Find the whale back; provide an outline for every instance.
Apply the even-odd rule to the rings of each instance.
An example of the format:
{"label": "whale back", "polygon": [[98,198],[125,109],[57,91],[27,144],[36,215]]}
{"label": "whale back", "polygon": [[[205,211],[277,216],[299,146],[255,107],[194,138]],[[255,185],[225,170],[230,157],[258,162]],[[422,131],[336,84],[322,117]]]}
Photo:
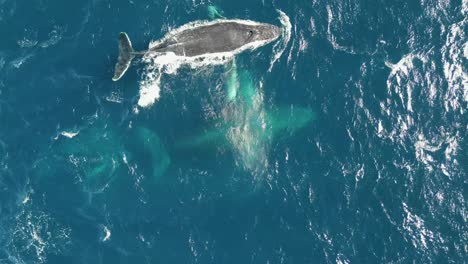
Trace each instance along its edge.
{"label": "whale back", "polygon": [[180,56],[186,56],[190,57],[213,53],[227,52],[235,50],[254,41],[253,34],[254,30],[253,25],[244,24],[233,22],[226,22],[209,25],[205,25],[186,29],[177,33],[169,35],[161,42],[152,48],[151,51],[160,52],[172,52]]}

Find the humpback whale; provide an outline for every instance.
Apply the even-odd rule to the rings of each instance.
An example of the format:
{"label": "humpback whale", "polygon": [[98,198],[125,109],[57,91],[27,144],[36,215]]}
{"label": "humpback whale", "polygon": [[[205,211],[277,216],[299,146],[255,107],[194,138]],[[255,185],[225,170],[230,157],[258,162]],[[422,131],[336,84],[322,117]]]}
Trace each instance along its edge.
{"label": "humpback whale", "polygon": [[148,54],[171,53],[183,57],[199,58],[209,54],[213,54],[231,52],[235,54],[248,49],[253,49],[267,44],[278,38],[281,32],[279,27],[269,24],[256,22],[248,20],[230,20],[223,19],[210,22],[194,22],[183,26],[170,32],[159,41],[154,44],[150,44],[150,48],[145,51],[134,51],[130,40],[127,34],[122,31],[119,35],[119,55],[112,80],[116,81],[120,79],[129,67],[134,56],[144,56]]}

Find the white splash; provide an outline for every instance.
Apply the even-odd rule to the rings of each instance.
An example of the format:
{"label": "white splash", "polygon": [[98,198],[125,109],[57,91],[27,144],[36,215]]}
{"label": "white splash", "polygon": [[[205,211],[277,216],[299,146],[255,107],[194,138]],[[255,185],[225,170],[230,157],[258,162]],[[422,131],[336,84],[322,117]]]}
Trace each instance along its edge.
{"label": "white splash", "polygon": [[34,39],[29,39],[25,37],[25,38],[21,39],[23,40],[18,40],[17,43],[21,48],[30,48],[35,46],[36,44],[37,46],[38,41]]}
{"label": "white splash", "polygon": [[[160,96],[160,83],[161,75],[160,68],[155,71],[151,69],[151,66],[149,66],[146,73],[145,73],[143,78],[140,82],[140,92],[139,90],[140,97],[138,103],[139,106],[144,107],[148,107],[152,105]],[[138,109],[135,109],[135,113],[138,113]]]}
{"label": "white splash", "polygon": [[292,25],[290,21],[290,19],[285,13],[280,10],[276,10],[280,15],[280,21],[283,27],[283,35],[281,41],[276,43],[273,47],[274,56],[273,57],[270,63],[270,66],[268,70],[270,72],[277,61],[282,55],[286,49],[289,42],[291,38]]}
{"label": "white splash", "polygon": [[67,132],[69,131],[63,131],[59,134],[61,135],[68,138],[72,138],[78,135],[79,133],[79,131],[73,132],[74,131]]}

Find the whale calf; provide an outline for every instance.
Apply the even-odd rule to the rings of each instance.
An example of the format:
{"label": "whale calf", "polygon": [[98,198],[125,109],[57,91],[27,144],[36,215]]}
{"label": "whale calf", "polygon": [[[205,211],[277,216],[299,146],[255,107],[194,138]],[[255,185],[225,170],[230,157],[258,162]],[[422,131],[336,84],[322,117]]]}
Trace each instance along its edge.
{"label": "whale calf", "polygon": [[129,67],[134,56],[143,56],[149,53],[172,53],[178,56],[196,58],[211,54],[231,52],[236,54],[248,49],[253,49],[267,44],[273,41],[279,37],[281,33],[281,29],[274,25],[246,20],[217,20],[210,22],[194,22],[183,26],[170,32],[159,41],[151,45],[149,49],[145,51],[134,51],[130,39],[126,33],[121,32],[119,36],[119,55],[112,80],[116,81],[120,79]]}

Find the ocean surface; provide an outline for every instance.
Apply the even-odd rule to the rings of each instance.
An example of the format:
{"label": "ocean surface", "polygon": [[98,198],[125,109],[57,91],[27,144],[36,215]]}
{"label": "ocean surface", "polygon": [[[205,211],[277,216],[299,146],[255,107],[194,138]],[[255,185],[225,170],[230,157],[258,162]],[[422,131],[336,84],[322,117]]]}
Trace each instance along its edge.
{"label": "ocean surface", "polygon": [[[248,0],[226,1],[190,0],[96,0],[72,1],[52,0],[0,0],[0,263],[418,263],[466,263],[468,255],[467,196],[468,148],[468,0],[397,0]],[[185,65],[169,60],[159,62],[152,58],[138,58],[119,82],[111,81],[118,54],[117,35],[127,31],[136,50],[146,50],[150,42],[191,21],[222,19],[247,19],[281,26],[282,38],[265,46],[242,53],[212,65]]]}

